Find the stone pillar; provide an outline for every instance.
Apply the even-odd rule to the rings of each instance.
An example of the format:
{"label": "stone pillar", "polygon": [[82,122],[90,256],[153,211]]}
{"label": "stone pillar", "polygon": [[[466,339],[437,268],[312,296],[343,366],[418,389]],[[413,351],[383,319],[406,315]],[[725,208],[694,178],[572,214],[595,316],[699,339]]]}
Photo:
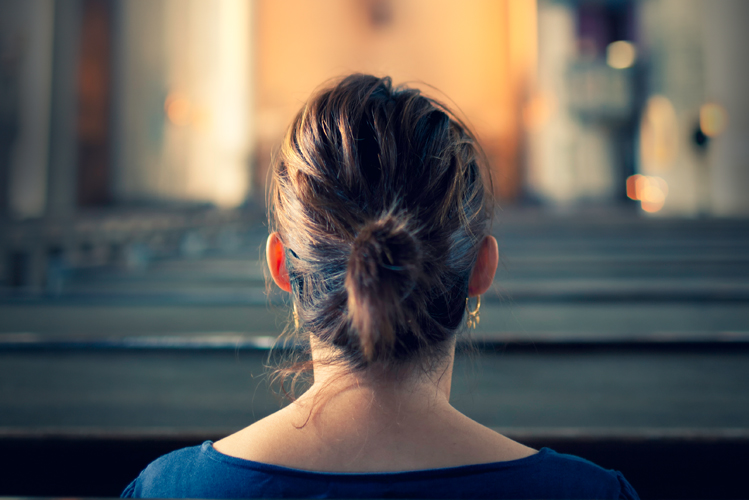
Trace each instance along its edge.
{"label": "stone pillar", "polygon": [[76,205],[78,130],[78,111],[77,86],[82,0],[57,0],[55,6],[54,25],[53,80],[49,138],[49,157],[47,183],[47,200],[46,213],[49,218],[65,218],[74,215]]}
{"label": "stone pillar", "polygon": [[745,28],[749,22],[749,3],[744,0],[723,0],[719,2],[704,2],[704,47],[706,91],[706,101],[719,105],[726,110],[728,122],[725,130],[711,140],[708,146],[708,166],[711,179],[711,206],[713,214],[724,216],[749,216],[749,120],[749,60],[746,55],[746,49],[749,45],[749,31]]}
{"label": "stone pillar", "polygon": [[8,215],[9,208],[9,179],[11,167],[11,159],[15,149],[15,145],[19,130],[19,100],[18,55],[12,52],[11,48],[7,47],[8,43],[0,39],[0,221]]}
{"label": "stone pillar", "polygon": [[44,214],[46,199],[46,185],[48,154],[49,115],[52,73],[54,0],[5,0],[0,3],[0,285],[39,286],[43,279],[44,261],[42,243],[30,244],[27,238],[12,238],[19,231],[12,231],[14,218],[37,218]]}
{"label": "stone pillar", "polygon": [[119,0],[115,12],[114,137],[113,154],[114,194],[116,202],[210,202],[220,206],[237,206],[244,201],[250,188],[249,162],[253,141],[252,83],[253,3],[242,0],[167,0],[159,3],[148,0]]}
{"label": "stone pillar", "polygon": [[699,110],[705,99],[704,11],[712,9],[717,2],[697,0],[654,0],[641,3],[639,30],[642,37],[643,56],[647,66],[646,91],[649,98],[643,110],[640,130],[639,173],[661,178],[667,184],[662,210],[656,211],[659,216],[696,216],[710,211],[710,202],[706,198],[705,184],[709,181],[709,168],[704,153],[695,144],[693,139],[699,120]]}
{"label": "stone pillar", "polygon": [[54,2],[50,0],[5,0],[0,3],[0,53],[2,60],[2,93],[0,109],[0,161],[0,209],[9,215],[22,218],[43,216],[46,200],[46,182],[48,154],[49,115],[52,69]]}

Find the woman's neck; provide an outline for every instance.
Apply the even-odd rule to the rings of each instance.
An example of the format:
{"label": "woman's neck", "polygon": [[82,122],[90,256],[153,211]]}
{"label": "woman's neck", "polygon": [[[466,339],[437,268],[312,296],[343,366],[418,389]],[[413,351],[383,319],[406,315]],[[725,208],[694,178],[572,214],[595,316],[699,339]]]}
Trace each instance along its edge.
{"label": "woman's neck", "polygon": [[314,384],[295,403],[301,407],[311,407],[312,413],[325,412],[326,406],[330,409],[342,408],[349,412],[354,411],[370,415],[374,418],[390,418],[399,413],[419,413],[449,404],[455,348],[454,341],[449,347],[447,355],[427,371],[418,364],[392,367],[374,365],[362,371],[352,371],[347,367],[329,360],[336,359],[334,352],[312,340],[311,345],[312,351]]}
{"label": "woman's neck", "polygon": [[315,372],[315,383],[293,404],[306,421],[314,427],[325,428],[337,428],[342,419],[349,420],[353,417],[362,427],[373,428],[381,426],[402,425],[410,419],[422,420],[427,416],[432,416],[441,410],[451,408],[449,402],[451,371],[448,367],[437,380],[399,380],[395,382],[372,379],[368,377],[359,377],[326,373],[321,377]]}

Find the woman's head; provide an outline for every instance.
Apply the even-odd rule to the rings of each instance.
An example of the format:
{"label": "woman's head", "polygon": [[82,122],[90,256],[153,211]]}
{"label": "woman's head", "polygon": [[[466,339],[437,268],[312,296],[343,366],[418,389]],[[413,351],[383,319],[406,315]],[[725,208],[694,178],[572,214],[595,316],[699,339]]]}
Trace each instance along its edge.
{"label": "woman's head", "polygon": [[[488,287],[496,267],[496,243],[479,259],[480,250],[487,245],[492,209],[490,179],[475,139],[463,124],[442,105],[407,87],[393,87],[390,79],[355,74],[312,96],[294,119],[272,167],[270,201],[272,230],[279,232],[269,238],[268,253],[272,276],[291,294],[301,328],[321,343],[335,347],[340,359],[356,370],[376,364],[394,366],[417,360],[435,359],[444,353],[462,323],[467,296],[479,294]],[[476,279],[474,270],[477,260],[489,270]]]}

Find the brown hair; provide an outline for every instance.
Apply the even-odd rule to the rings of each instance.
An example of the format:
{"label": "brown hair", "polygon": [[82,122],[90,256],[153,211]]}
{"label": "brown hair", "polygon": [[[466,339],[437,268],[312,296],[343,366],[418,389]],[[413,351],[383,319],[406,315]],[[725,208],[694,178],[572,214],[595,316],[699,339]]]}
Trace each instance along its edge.
{"label": "brown hair", "polygon": [[463,318],[469,278],[482,240],[489,233],[492,213],[491,180],[479,146],[467,127],[440,103],[409,87],[393,87],[390,79],[356,73],[313,95],[296,116],[272,165],[269,197],[271,229],[278,231],[286,249],[286,262],[292,289],[291,297],[302,329],[328,345],[336,346],[340,360],[356,371],[378,364],[389,367],[438,356],[455,334]]}

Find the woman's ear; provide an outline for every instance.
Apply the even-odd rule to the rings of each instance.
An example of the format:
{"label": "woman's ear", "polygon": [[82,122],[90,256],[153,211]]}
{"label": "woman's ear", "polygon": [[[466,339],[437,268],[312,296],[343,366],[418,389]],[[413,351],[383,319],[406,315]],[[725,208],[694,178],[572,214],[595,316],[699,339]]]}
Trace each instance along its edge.
{"label": "woman's ear", "polygon": [[468,292],[469,297],[474,297],[483,294],[489,289],[493,282],[498,264],[498,245],[496,239],[492,236],[486,236],[482,242],[479,251],[478,256],[469,281]]}
{"label": "woman's ear", "polygon": [[285,249],[278,233],[273,231],[268,238],[266,248],[266,255],[269,268],[272,277],[275,283],[283,290],[287,292],[291,291],[290,281],[286,265],[286,260]]}

